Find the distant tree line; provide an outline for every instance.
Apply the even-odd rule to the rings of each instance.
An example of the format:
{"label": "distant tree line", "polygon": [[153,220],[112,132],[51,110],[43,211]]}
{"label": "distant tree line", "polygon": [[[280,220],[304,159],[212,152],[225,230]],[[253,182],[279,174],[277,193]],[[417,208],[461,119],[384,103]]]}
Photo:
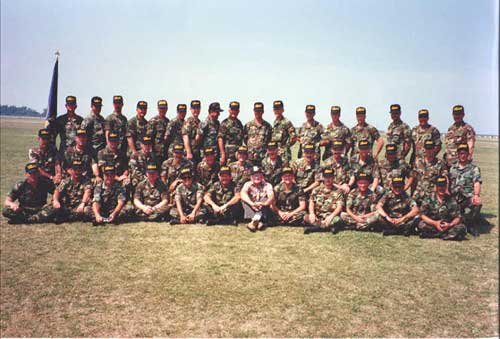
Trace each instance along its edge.
{"label": "distant tree line", "polygon": [[0,105],[0,115],[5,116],[20,116],[35,117],[39,117],[39,118],[44,116],[44,113],[40,113],[32,109],[25,106],[21,107],[4,105]]}

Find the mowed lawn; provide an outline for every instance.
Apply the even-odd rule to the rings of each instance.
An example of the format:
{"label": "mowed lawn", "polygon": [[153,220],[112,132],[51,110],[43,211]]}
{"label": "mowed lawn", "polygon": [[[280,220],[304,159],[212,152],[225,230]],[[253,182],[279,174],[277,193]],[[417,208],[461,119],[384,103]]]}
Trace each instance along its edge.
{"label": "mowed lawn", "polygon": [[[483,174],[483,214],[489,222],[482,225],[483,235],[460,242],[446,242],[436,239],[423,240],[416,237],[383,237],[379,234],[344,232],[337,235],[319,234],[304,236],[299,228],[271,228],[253,235],[242,224],[237,227],[175,226],[147,223],[95,228],[88,224],[9,225],[1,218],[0,303],[0,330],[3,337],[35,336],[40,337],[59,336],[125,337],[160,336],[189,337],[302,337],[307,336],[342,337],[496,337],[498,333],[498,143],[494,141],[479,141],[475,158]],[[29,120],[1,119],[1,202],[13,184],[22,177],[28,148],[36,143],[36,131],[42,123]]]}

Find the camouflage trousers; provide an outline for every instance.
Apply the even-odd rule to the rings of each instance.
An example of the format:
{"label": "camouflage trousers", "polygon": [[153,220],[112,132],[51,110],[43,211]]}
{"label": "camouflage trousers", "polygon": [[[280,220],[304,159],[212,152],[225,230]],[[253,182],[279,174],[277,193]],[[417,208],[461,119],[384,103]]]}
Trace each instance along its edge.
{"label": "camouflage trousers", "polygon": [[[134,220],[134,211],[133,207],[127,204],[122,208],[122,209],[118,215],[113,222],[117,224],[122,223],[129,222]],[[103,218],[109,218],[110,214],[114,211],[114,206],[113,208],[106,206],[101,206],[100,213]],[[95,216],[94,215],[92,216],[92,220],[95,224]]]}
{"label": "camouflage trousers", "polygon": [[78,213],[75,208],[68,208],[62,207],[58,209],[51,207],[51,212],[54,217],[54,221],[57,223],[67,222],[82,221],[91,221],[93,217],[93,214],[91,206],[85,206],[83,213]]}
{"label": "camouflage trousers", "polygon": [[476,222],[478,221],[482,207],[482,205],[472,205],[471,198],[467,198],[460,201],[459,202],[461,213],[464,219],[464,221],[467,226],[471,226]]}
{"label": "camouflage trousers", "polygon": [[243,219],[242,217],[244,212],[241,203],[237,203],[230,206],[221,213],[215,213],[211,206],[207,206],[207,220],[210,220],[214,224],[222,224],[231,223],[234,221],[242,221]]}
{"label": "camouflage trousers", "polygon": [[418,223],[421,219],[417,217],[415,217],[405,222],[398,225],[395,225],[386,220],[384,217],[380,216],[379,221],[383,230],[391,230],[401,234],[406,233],[410,234],[414,234],[416,231]]}
{"label": "camouflage trousers", "polygon": [[379,219],[379,215],[376,213],[372,216],[367,218],[365,222],[363,222],[359,223],[352,218],[349,214],[345,212],[341,212],[340,217],[343,223],[343,229],[354,230],[367,231],[371,229],[375,229],[378,223]]}
{"label": "camouflage trousers", "polygon": [[36,208],[31,208],[19,206],[19,210],[15,211],[8,207],[4,207],[2,211],[2,215],[13,223],[44,223],[52,221],[53,217],[53,213],[52,209],[51,204],[47,204],[43,206]]}
{"label": "camouflage trousers", "polygon": [[159,210],[153,212],[152,214],[148,215],[141,210],[137,208],[135,208],[134,212],[134,216],[136,220],[141,221],[161,221],[166,219],[164,218],[169,218],[169,212],[170,208],[167,204],[165,207]]}
{"label": "camouflage trousers", "polygon": [[[339,226],[342,222],[342,221],[339,214],[333,218],[332,218],[331,222],[327,223],[326,221],[327,217],[332,213],[323,213],[321,214],[317,214],[316,217],[316,222],[311,226],[318,227],[319,227],[325,230],[329,230],[330,228]],[[307,223],[310,223],[307,217],[303,220]]]}
{"label": "camouflage trousers", "polygon": [[306,216],[306,212],[305,211],[301,211],[291,216],[288,220],[284,221],[278,214],[274,212],[273,215],[274,219],[274,223],[277,225],[290,226],[303,226],[304,222],[304,217]]}
{"label": "camouflage trousers", "polygon": [[[207,216],[207,212],[206,205],[202,204],[196,216],[195,215],[195,223],[205,221]],[[180,222],[180,215],[177,209],[175,203],[170,209],[169,213],[171,220],[171,222]],[[184,215],[187,215],[193,212],[193,207],[189,206],[183,206],[183,211]]]}
{"label": "camouflage trousers", "polygon": [[434,226],[426,223],[423,221],[418,222],[418,228],[419,232],[424,233],[430,234],[434,235],[438,237],[445,237],[450,236],[449,240],[462,237],[466,235],[467,229],[464,223],[460,223],[449,229],[443,232],[436,230]]}

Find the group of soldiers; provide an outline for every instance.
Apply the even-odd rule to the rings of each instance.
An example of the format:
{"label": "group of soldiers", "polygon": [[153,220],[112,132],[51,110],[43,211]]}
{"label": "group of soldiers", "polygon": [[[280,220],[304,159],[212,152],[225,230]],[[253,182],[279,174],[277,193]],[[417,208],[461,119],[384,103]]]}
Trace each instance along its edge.
{"label": "group of soldiers", "polygon": [[[418,112],[418,125],[412,129],[401,120],[401,109],[399,104],[390,105],[391,124],[387,127],[386,142],[376,128],[366,122],[366,108],[356,107],[357,124],[350,129],[340,121],[341,107],[331,106],[331,122],[325,127],[315,119],[316,107],[310,104],[305,107],[306,120],[298,130],[284,115],[284,104],[279,99],[273,102],[274,121],[272,125],[263,119],[264,103],[256,102],[253,107],[254,119],[243,125],[239,118],[240,102],[230,101],[228,117],[219,123],[221,107],[217,101],[209,105],[207,119],[200,121],[201,101],[193,100],[190,105],[191,116],[186,119],[187,105],[177,104],[175,119],[167,119],[168,102],[160,99],[157,104],[158,115],[147,121],[148,104],[144,101],[138,101],[135,116],[129,120],[122,114],[123,98],[118,95],[113,97],[114,112],[105,118],[101,115],[102,97],[92,97],[90,115],[84,119],[76,113],[77,99],[73,96],[66,97],[67,113],[52,120],[38,132],[38,147],[29,150],[29,161],[25,167],[25,179],[16,184],[6,198],[3,214],[13,224],[46,222],[91,221],[96,225],[143,220],[169,222],[173,224],[202,223],[209,225],[235,225],[245,220],[249,230],[253,232],[280,225],[303,226],[305,234],[328,231],[335,234],[341,230],[380,231],[385,235],[400,234],[405,235],[418,234],[422,237],[439,237],[446,240],[462,240],[468,232],[478,236],[477,222],[482,207],[480,170],[472,161],[475,142],[475,130],[464,121],[464,107],[459,105],[452,108],[453,123],[444,138],[444,156],[438,159],[442,146],[440,131],[429,123],[429,112],[425,108]],[[292,161],[291,147],[298,142],[298,158]],[[385,157],[379,159],[385,143]],[[50,192],[53,201],[46,203]]]}

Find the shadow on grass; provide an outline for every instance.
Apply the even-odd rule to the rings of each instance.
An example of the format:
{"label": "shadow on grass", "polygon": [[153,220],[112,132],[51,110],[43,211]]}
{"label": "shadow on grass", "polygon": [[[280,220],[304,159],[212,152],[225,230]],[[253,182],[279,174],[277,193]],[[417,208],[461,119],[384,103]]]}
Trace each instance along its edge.
{"label": "shadow on grass", "polygon": [[495,225],[490,222],[487,218],[496,218],[497,216],[493,214],[489,213],[481,213],[481,215],[478,221],[478,230],[480,234],[483,234],[490,233],[493,228]]}

